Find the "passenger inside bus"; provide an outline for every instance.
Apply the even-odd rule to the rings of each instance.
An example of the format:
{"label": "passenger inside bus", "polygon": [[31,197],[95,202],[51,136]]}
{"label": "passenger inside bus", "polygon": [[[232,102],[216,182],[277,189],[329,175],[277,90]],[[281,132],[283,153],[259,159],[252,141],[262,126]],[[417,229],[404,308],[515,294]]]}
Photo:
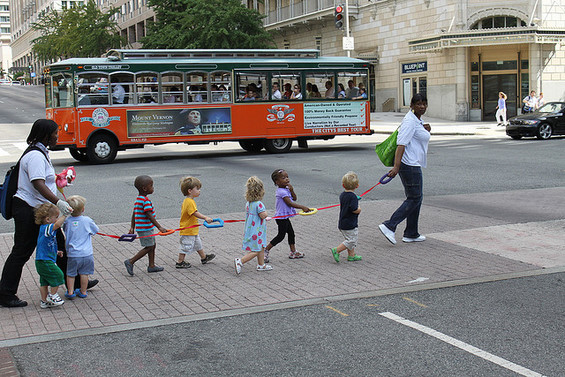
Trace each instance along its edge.
{"label": "passenger inside bus", "polygon": [[335,98],[335,91],[334,89],[331,81],[326,81],[325,86],[326,90],[325,94],[325,98]]}
{"label": "passenger inside bus", "polygon": [[352,99],[357,100],[367,99],[367,96],[366,91],[364,87],[359,87],[359,92],[357,97],[353,97]]}
{"label": "passenger inside bus", "polygon": [[283,99],[290,99],[290,98],[292,95],[292,86],[290,83],[286,83],[285,85],[284,83],[284,89],[285,91],[283,95]]}
{"label": "passenger inside bus", "polygon": [[292,100],[301,100],[302,98],[301,89],[300,85],[296,84],[294,87],[293,93],[292,94],[290,98]]}
{"label": "passenger inside bus", "polygon": [[282,95],[280,91],[279,83],[278,82],[274,82],[272,86],[273,91],[272,98],[274,100],[280,100],[282,99]]}
{"label": "passenger inside bus", "polygon": [[346,98],[351,99],[358,96],[359,94],[359,89],[357,86],[356,88],[353,80],[349,80],[348,83],[348,88],[346,91]]}
{"label": "passenger inside bus", "polygon": [[316,84],[312,84],[312,91],[310,96],[312,97],[310,98],[321,98],[321,94],[317,85]]}
{"label": "passenger inside bus", "polygon": [[343,84],[339,83],[338,84],[338,99],[344,99],[346,98],[346,94],[345,89]]}

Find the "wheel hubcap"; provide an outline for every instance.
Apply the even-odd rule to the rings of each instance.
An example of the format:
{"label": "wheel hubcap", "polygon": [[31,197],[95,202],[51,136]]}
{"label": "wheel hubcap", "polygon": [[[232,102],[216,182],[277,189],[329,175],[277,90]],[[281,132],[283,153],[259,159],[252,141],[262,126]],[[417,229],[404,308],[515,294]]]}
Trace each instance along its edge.
{"label": "wheel hubcap", "polygon": [[277,148],[278,149],[282,149],[286,147],[288,143],[288,140],[286,139],[277,139],[273,140],[273,146]]}
{"label": "wheel hubcap", "polygon": [[110,149],[109,145],[105,142],[98,142],[94,150],[97,156],[101,158],[106,158],[110,153]]}
{"label": "wheel hubcap", "polygon": [[540,134],[542,137],[543,138],[547,138],[551,136],[551,130],[550,126],[545,125],[547,126],[542,126],[540,129]]}

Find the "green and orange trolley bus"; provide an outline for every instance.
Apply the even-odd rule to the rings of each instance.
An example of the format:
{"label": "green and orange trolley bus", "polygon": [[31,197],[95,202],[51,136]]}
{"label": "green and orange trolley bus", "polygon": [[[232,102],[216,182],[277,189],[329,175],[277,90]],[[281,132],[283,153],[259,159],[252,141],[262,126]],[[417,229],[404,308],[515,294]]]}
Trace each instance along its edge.
{"label": "green and orange trolley bus", "polygon": [[68,148],[75,160],[100,164],[114,161],[118,151],[153,144],[177,143],[196,144],[236,141],[247,151],[257,152],[263,149],[271,153],[287,152],[295,139],[299,147],[306,147],[309,139],[331,139],[338,135],[371,135],[367,84],[369,63],[358,59],[343,57],[324,57],[316,50],[138,50],[119,49],[110,51],[102,58],[74,58],[47,65],[44,70],[46,109],[46,116],[60,125],[58,149]]}

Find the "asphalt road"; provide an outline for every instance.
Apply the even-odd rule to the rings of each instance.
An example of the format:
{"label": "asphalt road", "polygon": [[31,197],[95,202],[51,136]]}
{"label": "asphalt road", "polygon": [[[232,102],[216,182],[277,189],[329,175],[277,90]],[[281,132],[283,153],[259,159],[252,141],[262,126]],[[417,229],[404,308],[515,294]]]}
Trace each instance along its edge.
{"label": "asphalt road", "polygon": [[[21,346],[10,348],[23,376],[215,376],[499,376],[528,375],[565,376],[563,333],[565,306],[563,299],[565,272],[503,281],[345,301],[330,302],[326,304],[223,318],[103,335]],[[410,320],[414,328],[390,319],[394,315]],[[427,335],[434,330],[441,334]]]}
{"label": "asphalt road", "polygon": [[[360,175],[360,193],[372,186],[388,169],[381,165],[373,151],[377,136],[359,137],[314,143],[308,150],[294,148],[288,154],[274,155],[265,153],[251,154],[243,151],[234,143],[215,146],[198,146],[168,145],[129,151],[118,155],[116,162],[109,165],[90,165],[74,161],[66,151],[53,152],[53,162],[57,172],[70,165],[75,165],[77,176],[74,185],[65,189],[65,195],[79,194],[88,199],[87,213],[99,224],[128,222],[130,218],[132,202],[136,195],[133,182],[136,175],[150,174],[155,180],[155,192],[152,197],[159,218],[176,218],[180,216],[181,193],[178,184],[181,176],[194,175],[203,182],[202,193],[198,200],[199,211],[210,216],[243,211],[245,202],[243,198],[245,180],[253,174],[264,180],[267,190],[265,198],[267,204],[274,203],[274,186],[270,180],[272,170],[283,168],[287,170],[298,196],[298,202],[307,206],[318,207],[336,203],[341,189],[341,176],[352,169]],[[462,194],[562,186],[565,160],[561,159],[565,139],[559,138],[546,141],[530,140],[515,141],[505,137],[485,139],[469,137],[444,137],[430,142],[428,164],[424,172],[424,199],[439,195]],[[384,186],[380,186],[368,194],[363,200],[403,199],[403,192],[399,178]],[[12,231],[12,222],[0,221],[0,233]],[[0,163],[0,171],[5,171],[17,160],[16,155],[12,161]]]}
{"label": "asphalt road", "polygon": [[35,120],[41,118],[45,118],[45,113],[44,90],[43,86],[23,86],[17,85],[15,86],[0,86],[0,124],[31,123]]}

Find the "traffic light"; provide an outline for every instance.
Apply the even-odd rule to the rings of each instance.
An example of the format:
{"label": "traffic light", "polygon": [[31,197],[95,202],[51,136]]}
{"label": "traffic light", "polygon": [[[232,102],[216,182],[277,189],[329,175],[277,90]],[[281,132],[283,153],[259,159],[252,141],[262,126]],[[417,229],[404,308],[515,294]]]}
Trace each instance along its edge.
{"label": "traffic light", "polygon": [[341,5],[336,5],[334,13],[334,17],[335,25],[337,29],[343,29],[344,19],[344,7]]}

